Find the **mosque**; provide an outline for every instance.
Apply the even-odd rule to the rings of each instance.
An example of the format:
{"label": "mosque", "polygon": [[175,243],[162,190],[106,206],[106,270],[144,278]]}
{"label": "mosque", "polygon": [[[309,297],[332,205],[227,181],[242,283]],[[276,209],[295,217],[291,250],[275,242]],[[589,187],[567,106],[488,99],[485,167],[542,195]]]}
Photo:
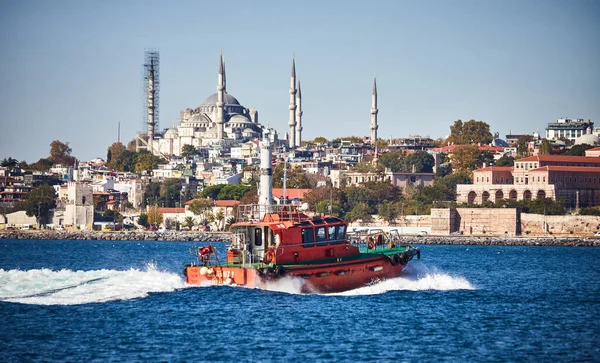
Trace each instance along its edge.
{"label": "mosque", "polygon": [[197,147],[217,144],[228,146],[262,137],[267,130],[272,142],[278,139],[277,132],[273,129],[268,129],[259,122],[257,110],[253,108],[249,109],[245,107],[232,95],[227,93],[225,65],[222,54],[220,58],[218,77],[217,93],[211,95],[201,104],[194,109],[188,108],[181,111],[179,125],[165,130],[162,134],[152,134],[151,142],[147,147],[151,152],[165,156],[173,155],[180,156],[184,145],[190,145]]}

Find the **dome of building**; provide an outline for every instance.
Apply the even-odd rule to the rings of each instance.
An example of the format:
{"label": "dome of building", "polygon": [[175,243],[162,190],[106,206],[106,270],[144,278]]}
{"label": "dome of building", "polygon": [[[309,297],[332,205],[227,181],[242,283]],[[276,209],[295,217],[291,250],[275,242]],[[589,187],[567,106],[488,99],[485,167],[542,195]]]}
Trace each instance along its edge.
{"label": "dome of building", "polygon": [[251,123],[251,122],[246,116],[239,114],[233,114],[230,118],[228,122],[231,123]]}
{"label": "dome of building", "polygon": [[178,135],[177,129],[171,128],[167,130],[164,135],[164,138],[169,139],[176,138]]}
{"label": "dome of building", "polygon": [[[227,93],[225,93],[224,98],[224,104],[227,105],[240,105],[239,101],[233,96]],[[217,103],[218,99],[218,94],[216,93],[208,97],[202,104],[203,105],[214,105]]]}
{"label": "dome of building", "polygon": [[493,142],[493,144],[494,146],[507,147],[509,146],[507,142],[506,141],[499,138],[495,138]]}
{"label": "dome of building", "polygon": [[600,143],[600,138],[597,136],[593,134],[584,134],[577,138],[575,142],[575,145],[586,144],[593,146],[594,145],[599,145]]}
{"label": "dome of building", "polygon": [[253,137],[257,135],[257,132],[250,128],[243,129],[242,136],[246,138]]}

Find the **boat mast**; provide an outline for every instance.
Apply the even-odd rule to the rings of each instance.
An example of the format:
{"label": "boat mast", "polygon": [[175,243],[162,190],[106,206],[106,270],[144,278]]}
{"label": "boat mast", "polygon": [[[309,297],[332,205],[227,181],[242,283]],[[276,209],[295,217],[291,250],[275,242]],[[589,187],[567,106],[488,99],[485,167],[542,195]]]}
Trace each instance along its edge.
{"label": "boat mast", "polygon": [[261,218],[270,211],[272,204],[272,158],[271,145],[268,134],[268,130],[263,133],[263,138],[260,144],[260,151],[261,159],[260,168],[261,172],[260,177],[260,185],[258,202],[260,210]]}

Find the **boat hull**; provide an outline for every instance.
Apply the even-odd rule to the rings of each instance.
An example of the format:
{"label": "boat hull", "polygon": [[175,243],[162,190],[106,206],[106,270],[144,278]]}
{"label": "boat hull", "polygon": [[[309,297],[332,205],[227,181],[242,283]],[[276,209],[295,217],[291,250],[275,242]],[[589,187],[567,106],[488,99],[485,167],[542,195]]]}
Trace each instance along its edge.
{"label": "boat hull", "polygon": [[286,278],[294,278],[302,281],[301,293],[325,293],[346,291],[368,285],[375,282],[391,278],[398,277],[406,266],[406,263],[395,263],[384,254],[352,261],[314,264],[306,265],[276,265],[259,268],[252,268],[232,266],[186,266],[184,270],[187,283],[195,285],[237,285],[251,287],[262,287],[271,282]]}

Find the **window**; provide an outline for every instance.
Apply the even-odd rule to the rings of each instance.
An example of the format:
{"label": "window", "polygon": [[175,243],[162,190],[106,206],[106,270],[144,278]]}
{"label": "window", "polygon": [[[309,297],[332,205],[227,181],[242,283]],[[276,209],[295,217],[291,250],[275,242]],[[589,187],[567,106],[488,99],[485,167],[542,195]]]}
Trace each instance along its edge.
{"label": "window", "polygon": [[327,227],[322,226],[324,227],[320,227],[316,228],[316,245],[319,246],[326,246],[327,244],[327,240],[325,228]]}
{"label": "window", "polygon": [[262,246],[262,229],[260,228],[255,228],[254,233],[254,245],[257,246]]}
{"label": "window", "polygon": [[302,241],[303,247],[313,247],[314,245],[314,233],[313,228],[303,228],[302,231]]}
{"label": "window", "polygon": [[336,244],[343,244],[345,240],[346,225],[339,225],[341,226],[337,226],[336,231],[337,229],[336,238]]}

